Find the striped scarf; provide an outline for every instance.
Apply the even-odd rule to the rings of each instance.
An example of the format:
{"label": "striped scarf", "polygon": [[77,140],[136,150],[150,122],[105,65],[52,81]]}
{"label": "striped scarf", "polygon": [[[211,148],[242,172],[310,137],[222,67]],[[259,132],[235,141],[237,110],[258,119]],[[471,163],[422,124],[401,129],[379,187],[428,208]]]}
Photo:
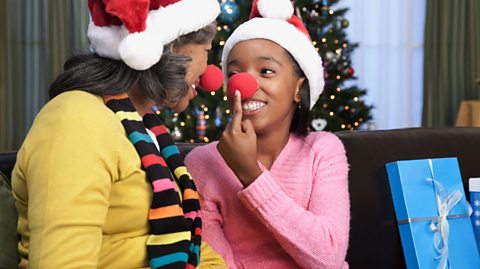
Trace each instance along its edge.
{"label": "striped scarf", "polygon": [[[150,234],[147,241],[147,252],[151,268],[194,268],[199,264],[201,237],[201,226],[200,207],[195,185],[183,162],[179,151],[163,122],[153,113],[146,114],[143,118],[138,114],[128,96],[124,95],[112,97],[104,97],[104,102],[116,115],[124,126],[128,137],[134,146],[141,160],[142,168],[146,171],[147,177],[153,189],[153,196],[149,214]],[[155,134],[161,152],[157,149],[146,128]]]}

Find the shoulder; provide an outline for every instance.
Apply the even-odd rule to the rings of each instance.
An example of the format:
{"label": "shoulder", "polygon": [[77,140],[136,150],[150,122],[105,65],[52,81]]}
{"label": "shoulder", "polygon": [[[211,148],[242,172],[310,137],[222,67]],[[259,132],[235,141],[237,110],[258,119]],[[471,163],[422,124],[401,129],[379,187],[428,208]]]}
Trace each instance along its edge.
{"label": "shoulder", "polygon": [[192,169],[198,169],[204,167],[213,161],[217,160],[217,150],[216,148],[217,142],[213,142],[205,145],[199,146],[198,146],[191,150],[187,155],[185,159],[185,164],[188,166],[189,170]]}
{"label": "shoulder", "polygon": [[60,118],[64,118],[66,117],[79,120],[86,119],[96,119],[96,121],[106,120],[110,120],[114,115],[104,104],[101,97],[90,93],[78,90],[65,92],[57,96],[47,103],[40,113],[53,114],[49,116]]}
{"label": "shoulder", "polygon": [[29,132],[24,142],[24,146],[45,147],[52,150],[54,149],[59,150],[63,148],[77,147],[92,148],[101,145],[112,147],[116,137],[124,136],[124,130],[119,120],[117,120],[114,113],[105,105],[100,97],[86,92],[78,91],[71,91],[60,94],[48,102],[37,115]]}
{"label": "shoulder", "polygon": [[206,192],[204,190],[213,191],[211,188],[206,188],[205,185],[211,184],[216,181],[219,175],[226,169],[226,165],[218,152],[216,148],[217,142],[215,142],[205,145],[199,146],[194,149],[187,155],[185,159],[185,163],[195,182],[200,191]]}
{"label": "shoulder", "polygon": [[33,127],[59,129],[73,128],[78,132],[89,132],[93,134],[109,134],[113,132],[117,132],[123,129],[120,122],[116,119],[115,115],[103,102],[102,97],[83,91],[76,90],[62,93],[51,100],[44,106],[35,119]]}
{"label": "shoulder", "polygon": [[345,154],[345,149],[343,144],[339,138],[334,133],[328,132],[323,131],[321,132],[312,132],[303,138],[306,145],[308,145],[313,151],[317,153],[328,152],[332,152],[341,153]]}

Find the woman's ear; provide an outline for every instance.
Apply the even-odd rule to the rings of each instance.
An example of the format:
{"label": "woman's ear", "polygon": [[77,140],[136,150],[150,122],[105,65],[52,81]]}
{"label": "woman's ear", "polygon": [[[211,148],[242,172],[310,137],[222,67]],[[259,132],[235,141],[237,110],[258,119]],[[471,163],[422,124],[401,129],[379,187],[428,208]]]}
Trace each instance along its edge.
{"label": "woman's ear", "polygon": [[299,103],[301,102],[302,90],[302,86],[305,80],[305,77],[300,77],[302,78],[299,78],[296,84],[295,93],[294,101],[297,103]]}

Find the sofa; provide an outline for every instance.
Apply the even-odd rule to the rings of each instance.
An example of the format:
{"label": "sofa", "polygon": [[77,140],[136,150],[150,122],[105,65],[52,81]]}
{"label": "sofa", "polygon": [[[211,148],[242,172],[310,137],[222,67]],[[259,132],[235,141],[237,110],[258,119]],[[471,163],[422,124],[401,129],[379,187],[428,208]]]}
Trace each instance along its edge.
{"label": "sofa", "polygon": [[[349,176],[349,187],[351,203],[351,226],[349,246],[347,260],[351,268],[393,268],[406,268],[402,247],[397,226],[391,194],[385,167],[385,163],[399,160],[447,157],[457,157],[461,170],[465,192],[468,193],[468,178],[480,176],[480,128],[459,128],[448,127],[444,128],[420,128],[368,131],[340,132],[336,134],[342,141],[345,146],[350,167]],[[9,176],[15,161],[15,152],[0,153],[0,171]],[[2,222],[0,230],[11,231],[6,234],[11,242],[14,231],[14,222]],[[182,154],[186,154],[198,144],[187,144],[179,143]],[[12,253],[15,249],[14,243],[10,243],[8,251],[3,245],[0,249],[0,258],[2,253]],[[7,216],[0,212],[1,218],[16,219],[14,212]],[[0,242],[4,242],[4,238],[0,238]],[[0,269],[5,267],[0,264]],[[6,205],[11,206],[11,202]]]}

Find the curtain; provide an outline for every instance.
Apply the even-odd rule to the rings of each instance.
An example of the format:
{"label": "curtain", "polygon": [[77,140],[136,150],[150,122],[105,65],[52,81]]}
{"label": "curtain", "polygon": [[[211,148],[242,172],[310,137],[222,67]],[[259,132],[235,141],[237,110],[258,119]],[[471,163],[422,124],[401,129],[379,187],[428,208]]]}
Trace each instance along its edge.
{"label": "curtain", "polygon": [[353,42],[358,42],[359,46],[355,51],[353,57],[353,66],[358,80],[354,82],[367,90],[366,102],[374,105],[373,119],[370,123],[369,129],[386,129],[410,127],[416,127],[421,125],[422,108],[423,72],[423,47],[425,10],[426,0],[341,0],[340,5],[350,9],[346,15],[351,24],[347,30],[349,37]]}
{"label": "curtain", "polygon": [[1,4],[0,59],[0,151],[15,150],[19,148],[37,113],[48,100],[48,89],[49,85],[62,69],[64,61],[74,53],[86,51],[88,44],[86,37],[86,32],[89,18],[86,0],[2,0]]}
{"label": "curtain", "polygon": [[462,100],[479,99],[480,93],[476,81],[480,76],[480,0],[464,0],[460,1],[446,0],[427,0],[425,36],[424,97],[423,126],[450,126],[454,125],[458,109]]}

